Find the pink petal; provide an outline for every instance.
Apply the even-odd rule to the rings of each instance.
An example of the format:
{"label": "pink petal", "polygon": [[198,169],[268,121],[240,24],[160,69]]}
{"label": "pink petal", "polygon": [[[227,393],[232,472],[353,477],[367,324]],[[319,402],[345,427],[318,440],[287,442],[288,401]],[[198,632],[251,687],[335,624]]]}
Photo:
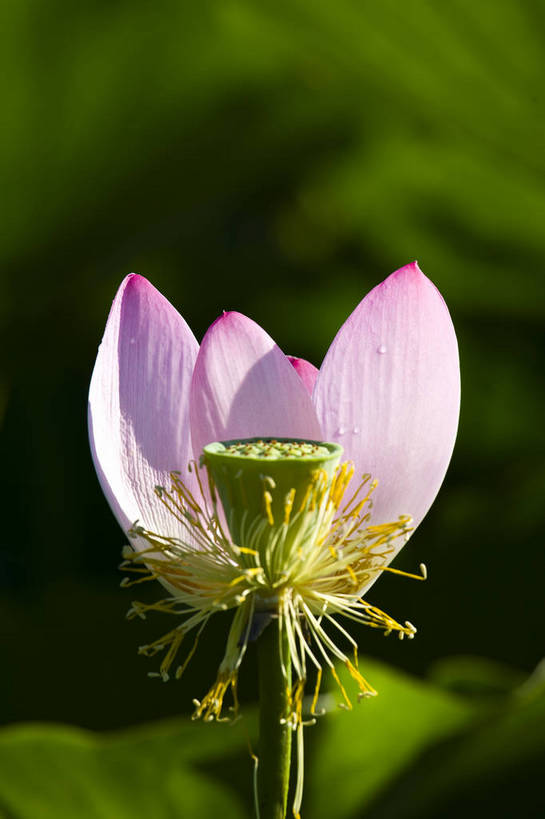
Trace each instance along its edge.
{"label": "pink petal", "polygon": [[163,296],[144,278],[138,275],[129,275],[123,281],[114,300],[97,357],[89,392],[89,427],[92,456],[103,490],[117,519],[125,532],[137,518],[145,526],[163,535],[179,534],[175,519],[168,513],[153,492],[156,485],[170,485],[168,472],[178,469],[193,487],[193,478],[187,471],[187,465],[192,456],[189,422],[189,390],[198,344],[184,320]]}
{"label": "pink petal", "polygon": [[191,422],[194,452],[200,453],[205,445],[213,441],[257,436],[290,437],[320,439],[321,431],[310,397],[303,383],[286,357],[263,329],[250,319],[237,312],[228,312],[219,317],[207,332],[202,342],[195,368],[191,392]]}
{"label": "pink petal", "polygon": [[287,356],[288,359],[297,372],[309,394],[312,395],[312,394],[318,373],[318,369],[311,363],[304,359],[291,356]]}
{"label": "pink petal", "polygon": [[432,503],[442,482],[452,453],[457,429],[460,399],[460,379],[457,341],[448,310],[440,293],[414,262],[395,272],[367,295],[341,328],[330,347],[318,376],[314,394],[316,409],[326,438],[343,444],[346,455],[355,462],[357,473],[370,473],[380,482],[374,494],[372,524],[395,520],[402,514],[412,515],[415,526],[421,521]]}

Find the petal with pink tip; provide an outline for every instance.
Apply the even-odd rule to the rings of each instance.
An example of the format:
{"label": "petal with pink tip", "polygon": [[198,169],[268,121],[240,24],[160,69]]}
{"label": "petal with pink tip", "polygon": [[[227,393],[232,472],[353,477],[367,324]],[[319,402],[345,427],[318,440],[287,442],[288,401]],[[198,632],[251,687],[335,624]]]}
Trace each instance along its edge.
{"label": "petal with pink tip", "polygon": [[191,392],[191,422],[194,452],[200,453],[205,445],[213,441],[259,436],[321,439],[321,431],[311,399],[302,381],[286,357],[266,332],[257,324],[240,313],[228,312],[219,317],[209,329],[203,339],[195,367]]}
{"label": "petal with pink tip", "polygon": [[143,277],[131,274],[124,279],[115,297],[97,357],[89,392],[89,429],[92,455],[103,490],[117,519],[125,531],[138,519],[146,527],[163,535],[179,535],[179,527],[153,492],[156,485],[170,485],[169,472],[178,469],[193,487],[194,478],[187,471],[187,465],[192,456],[189,421],[189,389],[199,346],[185,321],[166,299]]}
{"label": "petal with pink tip", "polygon": [[311,363],[304,359],[288,355],[287,357],[301,379],[308,393],[312,395],[318,373],[318,369]]}
{"label": "petal with pink tip", "polygon": [[378,480],[370,521],[375,524],[396,520],[401,514],[410,514],[417,526],[431,505],[443,480],[453,449],[458,423],[460,399],[460,379],[457,341],[449,313],[442,296],[429,279],[424,276],[415,262],[396,271],[367,295],[338,332],[326,356],[318,376],[314,394],[316,409],[326,438],[341,443],[345,449],[345,455],[354,461],[357,474],[369,473]]}

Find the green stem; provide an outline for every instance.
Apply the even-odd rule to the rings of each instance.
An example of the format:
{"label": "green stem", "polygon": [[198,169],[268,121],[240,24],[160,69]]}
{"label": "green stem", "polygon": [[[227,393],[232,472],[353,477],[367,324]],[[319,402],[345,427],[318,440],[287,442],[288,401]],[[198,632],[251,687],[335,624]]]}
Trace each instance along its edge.
{"label": "green stem", "polygon": [[[258,639],[259,690],[260,706],[258,788],[259,819],[285,819],[289,782],[291,751],[291,729],[282,719],[288,717],[291,682],[290,651],[285,629],[280,634],[279,621],[275,619],[263,632]],[[287,672],[287,680],[282,670],[282,661]]]}

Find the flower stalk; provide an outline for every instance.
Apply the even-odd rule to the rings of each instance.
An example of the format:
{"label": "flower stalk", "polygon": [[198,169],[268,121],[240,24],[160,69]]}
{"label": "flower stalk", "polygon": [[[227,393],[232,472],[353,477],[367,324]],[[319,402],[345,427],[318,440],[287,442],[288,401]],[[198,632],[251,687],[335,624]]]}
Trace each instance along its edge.
{"label": "flower stalk", "polygon": [[261,634],[257,643],[259,678],[259,698],[260,704],[257,791],[258,819],[284,819],[286,812],[290,773],[292,728],[289,722],[291,691],[291,665],[289,644],[286,631],[278,618],[274,618]]}

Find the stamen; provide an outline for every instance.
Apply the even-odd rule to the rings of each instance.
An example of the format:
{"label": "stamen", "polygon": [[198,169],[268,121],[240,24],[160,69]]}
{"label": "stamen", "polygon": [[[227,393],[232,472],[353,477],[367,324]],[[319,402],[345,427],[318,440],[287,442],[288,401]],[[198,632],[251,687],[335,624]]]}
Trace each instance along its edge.
{"label": "stamen", "polygon": [[193,701],[197,709],[192,716],[192,720],[202,718],[206,721],[226,721],[229,719],[221,716],[225,694],[231,686],[233,697],[236,705],[236,672],[228,674],[219,674],[217,680],[201,702],[197,700]]}
{"label": "stamen", "polygon": [[197,648],[202,628],[201,629],[196,636],[192,647],[185,660],[182,665],[178,666],[175,673],[175,677],[178,681],[181,678],[194,654]]}
{"label": "stamen", "polygon": [[358,684],[360,688],[360,696],[375,696],[377,692],[363,677],[355,666],[348,660],[347,660],[345,664],[351,676]]}
{"label": "stamen", "polygon": [[287,527],[289,524],[291,513],[292,510],[296,492],[294,488],[292,488],[286,497],[284,507],[284,523]]}
{"label": "stamen", "polygon": [[297,774],[295,796],[294,794],[293,811],[294,819],[301,819],[300,812],[302,801],[304,782],[304,745],[303,728],[302,724],[299,724],[297,730]]}
{"label": "stamen", "polygon": [[[405,514],[390,523],[370,523],[371,498],[378,482],[364,474],[346,502],[347,491],[354,477],[354,465],[349,462],[336,466],[330,462],[335,445],[273,439],[255,439],[210,446],[220,448],[204,455],[225,457],[229,460],[230,488],[237,504],[227,504],[220,480],[223,473],[202,475],[196,461],[187,466],[199,490],[193,495],[179,472],[171,472],[171,487],[155,486],[156,498],[178,523],[178,537],[155,534],[136,521],[128,535],[137,539],[133,546],[123,548],[123,588],[158,579],[170,589],[168,598],[151,603],[133,601],[126,617],[145,619],[149,613],[164,613],[185,618],[181,623],[138,651],[149,658],[162,653],[159,670],[150,674],[166,681],[187,633],[195,628],[193,644],[173,676],[179,680],[196,652],[202,632],[214,612],[233,609],[234,613],[224,656],[215,681],[202,700],[195,699],[193,719],[226,720],[224,700],[230,689],[233,699],[231,710],[236,716],[238,671],[251,636],[254,613],[277,618],[277,627],[289,646],[289,655],[279,658],[289,700],[289,711],[282,720],[297,732],[297,778],[293,808],[294,817],[299,817],[303,783],[303,726],[311,723],[303,717],[304,692],[309,662],[317,671],[309,713],[312,722],[321,711],[317,711],[324,668],[329,668],[343,698],[338,707],[352,710],[352,703],[334,665],[342,662],[359,690],[358,699],[377,694],[358,669],[357,643],[338,621],[339,615],[387,634],[396,633],[400,639],[413,639],[417,628],[407,620],[403,625],[361,597],[361,590],[383,571],[423,581],[427,576],[426,566],[420,563],[420,574],[403,571],[387,565],[411,531],[411,518]],[[309,462],[303,481],[292,484],[283,480],[293,458]],[[348,645],[353,662],[341,646]],[[295,682],[288,685],[292,671]],[[255,484],[247,482],[250,473]]]}
{"label": "stamen", "polygon": [[424,564],[420,564],[421,574],[419,575],[412,573],[407,572],[387,566],[378,568],[380,572],[388,572],[413,579],[417,580],[422,581],[427,579],[427,575],[426,568]]}
{"label": "stamen", "polygon": [[266,516],[270,526],[274,526],[274,518],[272,512],[272,494],[268,491],[264,491],[263,495],[264,499]]}
{"label": "stamen", "polygon": [[[348,710],[352,710],[353,706],[339,678],[334,666],[331,666],[330,670],[335,680],[341,691],[343,697],[345,701],[345,706]],[[342,703],[339,705],[342,707]]]}
{"label": "stamen", "polygon": [[357,576],[355,572],[351,566],[347,564],[347,570],[352,580],[353,584],[356,588],[359,587],[359,581]]}
{"label": "stamen", "polygon": [[313,698],[311,705],[310,710],[311,715],[316,715],[316,707],[318,700],[322,677],[322,669],[319,667],[317,671],[317,676]]}

